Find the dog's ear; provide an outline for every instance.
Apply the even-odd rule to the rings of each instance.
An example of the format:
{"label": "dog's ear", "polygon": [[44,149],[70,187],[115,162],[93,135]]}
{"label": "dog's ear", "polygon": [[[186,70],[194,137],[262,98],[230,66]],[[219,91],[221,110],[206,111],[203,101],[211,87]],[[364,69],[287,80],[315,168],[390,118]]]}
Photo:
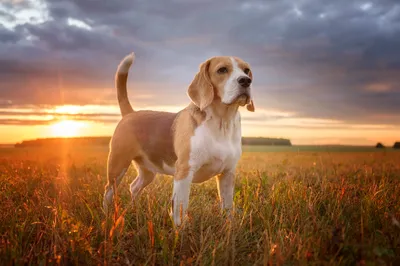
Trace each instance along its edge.
{"label": "dog's ear", "polygon": [[255,112],[255,108],[253,100],[251,99],[249,104],[246,105],[247,110],[251,112]]}
{"label": "dog's ear", "polygon": [[210,59],[200,65],[199,71],[189,86],[188,91],[188,95],[193,103],[202,110],[211,104],[214,98],[214,89],[210,79],[209,72],[209,68],[211,60]]}
{"label": "dog's ear", "polygon": [[[251,112],[255,112],[255,107],[254,102],[252,97],[251,96],[250,103],[246,105],[247,110]],[[250,70],[249,74],[248,74],[251,80],[253,80],[253,76],[251,70]]]}

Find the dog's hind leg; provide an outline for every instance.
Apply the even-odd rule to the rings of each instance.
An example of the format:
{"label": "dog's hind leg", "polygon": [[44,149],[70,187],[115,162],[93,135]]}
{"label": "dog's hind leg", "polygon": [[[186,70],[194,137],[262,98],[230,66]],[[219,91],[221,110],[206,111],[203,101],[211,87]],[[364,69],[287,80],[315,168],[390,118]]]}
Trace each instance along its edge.
{"label": "dog's hind leg", "polygon": [[132,150],[128,150],[122,146],[118,148],[111,148],[108,159],[107,176],[108,183],[106,184],[105,189],[103,203],[103,208],[106,214],[108,212],[109,206],[113,199],[114,192],[114,188],[117,188],[124,176],[129,167],[132,160],[134,154]]}
{"label": "dog's hind leg", "polygon": [[142,165],[143,164],[135,163],[138,174],[134,181],[130,184],[130,189],[132,200],[133,201],[135,200],[142,190],[154,180],[155,174],[155,173]]}

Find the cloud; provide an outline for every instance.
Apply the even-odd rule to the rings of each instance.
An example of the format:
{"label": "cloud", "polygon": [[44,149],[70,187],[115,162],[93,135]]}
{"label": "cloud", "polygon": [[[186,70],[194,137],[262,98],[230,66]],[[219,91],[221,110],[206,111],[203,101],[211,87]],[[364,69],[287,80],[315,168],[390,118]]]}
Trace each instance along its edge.
{"label": "cloud", "polygon": [[9,44],[13,44],[17,43],[20,39],[21,37],[20,35],[15,33],[15,32],[5,28],[0,25],[0,42],[3,43]]}
{"label": "cloud", "polygon": [[0,119],[0,125],[33,125],[48,125],[49,123],[49,121],[39,120],[30,120],[12,119]]}
{"label": "cloud", "polygon": [[[87,105],[83,106],[66,106],[54,108],[50,106],[45,107],[19,106],[12,109],[6,108],[0,108],[0,125],[30,125],[34,126],[43,125],[50,125],[63,120],[70,120],[91,123],[99,123],[107,125],[116,125],[121,118],[120,112],[117,106],[111,105]],[[361,121],[354,123],[349,123],[341,120],[317,118],[300,116],[295,113],[290,113],[278,110],[259,108],[256,113],[248,113],[242,109],[242,125],[254,128],[267,129],[308,129],[325,131],[328,130],[354,130],[375,131],[400,130],[400,126],[389,124],[380,123],[376,124],[366,124]],[[172,112],[176,112],[185,107],[170,105],[168,106],[148,106],[139,108],[145,110],[155,110]]]}
{"label": "cloud", "polygon": [[120,118],[121,115],[116,113],[81,113],[77,114],[65,113],[54,113],[35,111],[31,112],[21,111],[0,111],[0,116],[49,116],[49,115],[57,117],[73,118],[73,119],[81,117],[88,117],[86,118],[95,117],[100,117],[98,116],[105,117],[116,117]]}
{"label": "cloud", "polygon": [[[0,20],[9,26],[0,28],[0,79],[7,81],[0,84],[0,103],[9,102],[13,104],[104,104],[116,103],[112,80],[118,61],[133,49],[137,55],[137,61],[130,75],[129,83],[130,97],[137,102],[136,95],[154,93],[154,98],[141,100],[148,105],[166,104],[167,100],[179,105],[188,103],[185,89],[195,74],[201,62],[213,55],[236,55],[242,57],[252,65],[254,76],[254,93],[257,106],[296,113],[300,117],[340,120],[349,123],[369,123],[399,124],[400,103],[400,33],[400,5],[395,1],[377,1],[361,2],[308,0],[295,3],[291,1],[169,1],[131,1],[127,0],[105,1],[73,0],[45,0],[41,1],[23,1],[17,6],[6,3],[0,4]],[[30,10],[33,20],[22,19],[21,13],[25,10]]]}

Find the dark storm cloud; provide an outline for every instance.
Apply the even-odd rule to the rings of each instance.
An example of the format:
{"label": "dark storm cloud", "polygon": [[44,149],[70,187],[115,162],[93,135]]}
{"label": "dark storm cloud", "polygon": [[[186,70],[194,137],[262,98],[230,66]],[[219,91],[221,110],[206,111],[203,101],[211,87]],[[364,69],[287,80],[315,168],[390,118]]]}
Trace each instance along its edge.
{"label": "dark storm cloud", "polygon": [[[14,44],[22,38],[21,34],[18,34],[18,33],[11,30],[7,29],[1,25],[0,26],[0,43],[7,44]],[[1,13],[0,15],[1,17]]]}
{"label": "dark storm cloud", "polygon": [[[101,87],[110,89],[101,101],[114,100],[115,96],[110,94],[113,84],[112,78],[117,64],[124,55],[133,50],[137,53],[137,64],[132,72],[130,82],[136,84],[140,81],[164,84],[178,84],[176,88],[167,90],[162,85],[155,87],[153,93],[183,94],[201,62],[213,55],[236,55],[242,57],[252,65],[255,78],[254,93],[259,108],[274,108],[297,113],[298,116],[327,118],[366,123],[400,123],[397,115],[400,111],[400,38],[400,5],[395,1],[209,1],[132,1],[46,0],[48,14],[53,20],[38,24],[25,24],[17,26],[14,31],[0,28],[0,79],[8,81],[0,84],[0,99],[7,100],[17,103],[49,104],[68,103],[90,103],[92,93],[84,93],[91,88]],[[67,25],[71,18],[84,22],[91,30]],[[61,93],[57,85],[61,76],[64,87],[74,91]],[[162,99],[155,98],[153,103],[162,104]],[[78,95],[75,88],[82,88]],[[5,9],[16,8],[9,5]]]}

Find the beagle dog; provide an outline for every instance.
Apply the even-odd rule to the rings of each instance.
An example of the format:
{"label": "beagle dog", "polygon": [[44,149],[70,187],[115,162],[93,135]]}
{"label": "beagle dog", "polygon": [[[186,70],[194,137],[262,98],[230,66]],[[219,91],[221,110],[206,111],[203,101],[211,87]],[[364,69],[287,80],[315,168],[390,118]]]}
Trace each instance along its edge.
{"label": "beagle dog", "polygon": [[217,175],[217,186],[222,209],[230,211],[233,204],[235,169],[242,153],[241,142],[241,119],[238,110],[239,106],[246,106],[249,111],[254,112],[255,108],[251,94],[252,74],[249,64],[237,57],[220,56],[211,58],[201,64],[198,72],[189,86],[187,92],[191,102],[187,107],[177,113],[163,112],[146,110],[134,111],[128,99],[126,86],[129,69],[136,57],[134,52],[124,58],[119,65],[115,77],[117,96],[122,117],[115,130],[110,143],[107,174],[108,182],[105,188],[103,207],[106,214],[113,198],[113,192],[121,181],[131,163],[135,164],[138,174],[136,178],[129,186],[133,201],[143,189],[154,180],[156,173],[174,176],[172,199],[172,217],[175,225],[179,226],[185,216],[189,201],[190,187],[192,183],[201,183]]}

